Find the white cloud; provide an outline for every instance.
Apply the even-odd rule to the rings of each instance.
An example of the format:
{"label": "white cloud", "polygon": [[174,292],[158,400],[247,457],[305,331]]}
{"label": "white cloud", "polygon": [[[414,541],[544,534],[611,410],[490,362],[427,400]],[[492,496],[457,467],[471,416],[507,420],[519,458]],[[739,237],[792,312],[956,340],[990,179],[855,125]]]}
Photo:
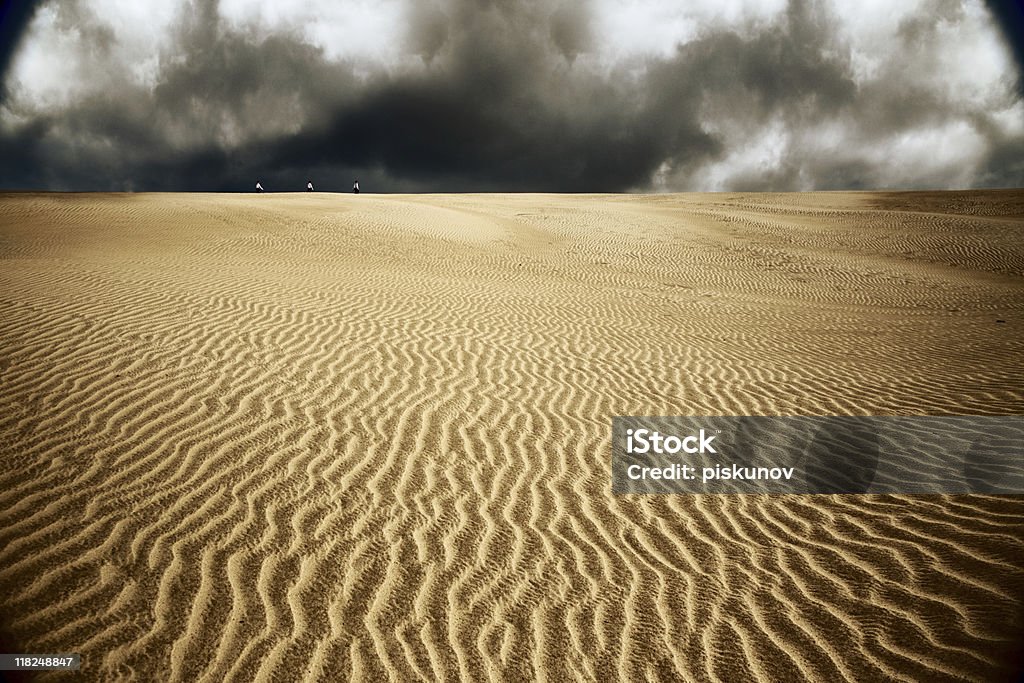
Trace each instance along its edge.
{"label": "white cloud", "polygon": [[593,5],[597,49],[608,60],[626,59],[638,56],[668,57],[674,54],[678,45],[686,43],[698,37],[701,31],[710,25],[725,25],[741,30],[745,27],[774,19],[786,9],[786,0],[719,2],[712,0],[682,3],[672,0],[599,0]]}
{"label": "white cloud", "polygon": [[259,0],[222,0],[218,6],[221,17],[229,27],[268,34],[286,30],[296,32],[306,42],[323,50],[325,57],[332,60],[346,59],[392,64],[402,58],[403,25],[407,6],[406,0],[313,0],[264,2]]}

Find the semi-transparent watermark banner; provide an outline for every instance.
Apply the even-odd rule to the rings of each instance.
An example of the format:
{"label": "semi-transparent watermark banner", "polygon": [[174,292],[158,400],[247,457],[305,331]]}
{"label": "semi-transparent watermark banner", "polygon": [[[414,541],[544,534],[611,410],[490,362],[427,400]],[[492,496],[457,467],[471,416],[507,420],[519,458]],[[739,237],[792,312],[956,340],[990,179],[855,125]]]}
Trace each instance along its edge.
{"label": "semi-transparent watermark banner", "polygon": [[956,493],[1024,494],[1024,416],[881,417],[623,416],[613,417],[612,442],[613,490],[615,494],[642,493],[791,493],[831,494],[852,493],[902,493],[933,494]]}

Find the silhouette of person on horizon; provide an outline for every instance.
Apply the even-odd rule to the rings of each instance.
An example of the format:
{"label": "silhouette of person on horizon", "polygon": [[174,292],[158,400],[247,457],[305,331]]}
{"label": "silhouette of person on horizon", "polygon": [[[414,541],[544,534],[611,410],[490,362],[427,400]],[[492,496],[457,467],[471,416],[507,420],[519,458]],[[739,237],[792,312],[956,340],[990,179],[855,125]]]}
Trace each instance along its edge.
{"label": "silhouette of person on horizon", "polygon": [[258,193],[263,193],[264,189],[259,181],[257,181],[255,186],[257,194]]}
{"label": "silhouette of person on horizon", "polygon": [[307,182],[307,191],[309,192],[313,192],[314,190],[311,180]]}
{"label": "silhouette of person on horizon", "polygon": [[360,190],[359,185],[359,181],[355,179],[353,186],[353,190],[352,190],[354,194],[359,194]]}

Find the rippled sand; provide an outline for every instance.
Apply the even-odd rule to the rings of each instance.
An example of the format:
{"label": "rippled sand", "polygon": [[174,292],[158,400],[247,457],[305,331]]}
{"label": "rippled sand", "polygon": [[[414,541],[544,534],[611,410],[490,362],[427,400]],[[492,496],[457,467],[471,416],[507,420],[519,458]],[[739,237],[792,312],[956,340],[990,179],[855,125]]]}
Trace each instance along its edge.
{"label": "rippled sand", "polygon": [[0,195],[0,622],[4,651],[83,653],[81,680],[720,680],[1002,680],[1014,676],[1024,622],[1024,496],[613,496],[610,491],[610,416],[617,414],[1018,414],[1024,412],[1024,191],[982,193],[597,196],[531,195]]}

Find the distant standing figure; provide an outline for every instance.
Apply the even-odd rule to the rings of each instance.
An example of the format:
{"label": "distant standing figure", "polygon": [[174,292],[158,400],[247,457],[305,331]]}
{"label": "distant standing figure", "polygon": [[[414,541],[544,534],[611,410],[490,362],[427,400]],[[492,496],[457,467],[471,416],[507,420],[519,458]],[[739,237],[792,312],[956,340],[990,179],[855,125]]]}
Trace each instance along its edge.
{"label": "distant standing figure", "polygon": [[257,181],[255,186],[257,194],[258,193],[263,193],[264,189],[259,181]]}
{"label": "distant standing figure", "polygon": [[311,181],[308,181],[307,184],[307,191],[309,192],[313,192],[314,190],[313,185]]}
{"label": "distant standing figure", "polygon": [[353,193],[358,194],[360,191],[359,185],[359,181],[355,179],[353,186]]}

